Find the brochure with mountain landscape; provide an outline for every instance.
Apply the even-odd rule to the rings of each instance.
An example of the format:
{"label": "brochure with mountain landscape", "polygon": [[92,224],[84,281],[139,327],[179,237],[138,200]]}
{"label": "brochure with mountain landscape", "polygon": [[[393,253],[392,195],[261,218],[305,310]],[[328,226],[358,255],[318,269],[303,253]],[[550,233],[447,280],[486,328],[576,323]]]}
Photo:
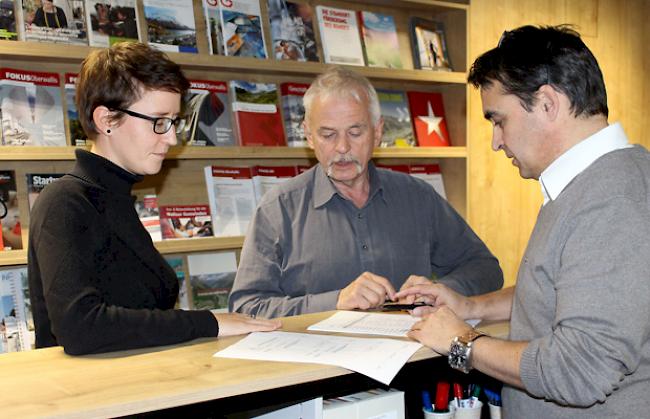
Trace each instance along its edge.
{"label": "brochure with mountain landscape", "polygon": [[408,103],[405,92],[396,90],[377,89],[381,112],[384,122],[384,128],[380,147],[390,147],[394,146],[403,147],[410,147],[416,145],[412,127],[412,123]]}
{"label": "brochure with mountain landscape", "polygon": [[198,53],[196,38],[196,30],[194,17],[192,0],[143,0],[145,17],[149,44],[161,50],[171,52],[181,52]]}

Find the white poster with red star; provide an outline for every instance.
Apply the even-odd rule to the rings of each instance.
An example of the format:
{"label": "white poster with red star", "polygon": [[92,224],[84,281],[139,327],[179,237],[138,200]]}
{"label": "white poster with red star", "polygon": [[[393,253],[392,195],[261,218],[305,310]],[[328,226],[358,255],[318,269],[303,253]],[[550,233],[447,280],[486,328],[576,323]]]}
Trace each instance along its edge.
{"label": "white poster with red star", "polygon": [[442,96],[441,93],[409,91],[407,93],[413,125],[418,145],[422,147],[431,146],[450,146],[450,139],[446,122]]}

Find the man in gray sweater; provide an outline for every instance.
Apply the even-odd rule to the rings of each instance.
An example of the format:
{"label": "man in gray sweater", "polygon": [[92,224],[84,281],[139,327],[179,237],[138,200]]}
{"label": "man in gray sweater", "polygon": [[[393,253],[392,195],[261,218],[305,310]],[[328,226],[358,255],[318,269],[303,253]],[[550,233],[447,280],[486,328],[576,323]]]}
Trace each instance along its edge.
{"label": "man in gray sweater", "polygon": [[[539,27],[525,26],[504,34],[497,47],[480,56],[472,66],[468,81],[480,88],[485,117],[494,124],[492,149],[503,150],[524,178],[538,179],[545,199],[522,261],[515,287],[475,297],[463,297],[441,284],[419,284],[398,293],[398,298],[411,299],[420,297],[437,307],[419,312],[424,316],[409,335],[447,356],[452,366],[467,371],[473,367],[506,383],[503,397],[505,418],[573,418],[616,417],[637,418],[650,416],[650,154],[644,147],[630,145],[620,124],[609,125],[604,83],[597,61],[576,32],[566,27]],[[503,340],[481,335],[460,319],[510,319],[510,339]]]}

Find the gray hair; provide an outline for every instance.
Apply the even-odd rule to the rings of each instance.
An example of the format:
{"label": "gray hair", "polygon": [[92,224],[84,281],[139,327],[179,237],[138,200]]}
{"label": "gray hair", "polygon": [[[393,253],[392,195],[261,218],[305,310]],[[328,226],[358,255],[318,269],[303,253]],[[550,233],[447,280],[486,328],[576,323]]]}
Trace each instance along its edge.
{"label": "gray hair", "polygon": [[336,95],[340,97],[351,97],[361,104],[365,98],[361,95],[365,95],[368,100],[369,111],[372,124],[376,126],[379,121],[381,116],[379,100],[375,89],[367,78],[353,71],[342,67],[338,66],[332,68],[321,74],[314,80],[306,92],[303,98],[303,103],[305,110],[305,120],[309,117],[311,107],[314,99],[318,96],[323,96]]}

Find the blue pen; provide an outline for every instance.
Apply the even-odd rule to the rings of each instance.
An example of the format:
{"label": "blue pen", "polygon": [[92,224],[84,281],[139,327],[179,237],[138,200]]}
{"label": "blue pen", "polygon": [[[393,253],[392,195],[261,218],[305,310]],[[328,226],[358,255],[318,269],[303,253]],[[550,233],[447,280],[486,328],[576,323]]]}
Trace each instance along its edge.
{"label": "blue pen", "polygon": [[494,392],[486,388],[484,391],[486,395],[488,398],[489,403],[495,406],[501,406],[501,400],[500,396],[498,392]]}
{"label": "blue pen", "polygon": [[422,393],[422,400],[424,409],[429,412],[432,412],[433,410],[430,394],[427,390],[423,390]]}

